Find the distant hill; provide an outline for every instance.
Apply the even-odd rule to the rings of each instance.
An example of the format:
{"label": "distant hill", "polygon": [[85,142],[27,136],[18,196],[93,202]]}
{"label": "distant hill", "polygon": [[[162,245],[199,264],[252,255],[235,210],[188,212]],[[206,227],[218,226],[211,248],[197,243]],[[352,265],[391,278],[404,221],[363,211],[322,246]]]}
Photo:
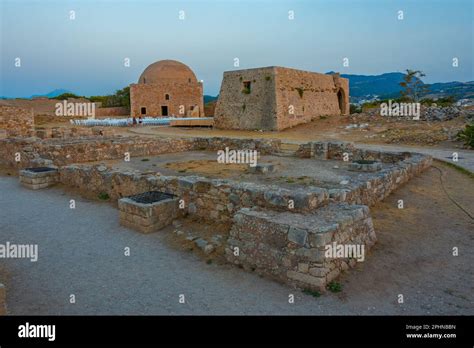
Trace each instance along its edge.
{"label": "distant hill", "polygon": [[40,95],[33,95],[29,98],[27,99],[42,97],[53,98],[65,93],[72,93],[71,91],[64,89],[56,89],[46,94]]}
{"label": "distant hill", "polygon": [[[379,75],[361,75],[341,74],[341,77],[348,78],[350,86],[350,92],[351,102],[357,102],[364,99],[370,99],[377,97],[380,99],[399,97],[402,88],[399,84],[403,81],[404,73],[392,72]],[[454,82],[427,84],[429,88],[429,92],[426,96],[431,98],[453,96],[457,99],[466,98],[474,98],[474,81],[468,82]],[[330,71],[328,74],[334,73]]]}
{"label": "distant hill", "polygon": [[218,96],[214,96],[204,95],[204,104],[206,104],[212,101],[214,101],[218,99]]}

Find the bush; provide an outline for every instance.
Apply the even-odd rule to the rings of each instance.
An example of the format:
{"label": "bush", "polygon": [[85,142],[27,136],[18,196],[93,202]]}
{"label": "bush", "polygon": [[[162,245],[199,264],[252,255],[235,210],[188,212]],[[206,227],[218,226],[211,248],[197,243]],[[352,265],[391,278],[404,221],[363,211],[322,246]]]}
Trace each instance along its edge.
{"label": "bush", "polygon": [[362,108],[359,106],[354,104],[350,104],[350,114],[360,113],[362,112]]}
{"label": "bush", "polygon": [[438,106],[445,107],[452,106],[456,101],[454,97],[453,96],[449,96],[447,97],[440,98],[436,100],[435,100],[428,98],[421,100],[421,104],[427,106],[432,106],[430,105],[435,104]]}
{"label": "bush", "polygon": [[469,124],[471,125],[466,125],[465,129],[461,130],[457,135],[457,140],[463,141],[465,145],[469,147],[474,149],[474,124]]}
{"label": "bush", "polygon": [[302,292],[306,294],[314,297],[317,298],[321,296],[321,293],[318,291],[313,290],[309,289],[304,289]]}
{"label": "bush", "polygon": [[72,93],[64,93],[55,97],[49,99],[63,100],[67,100],[69,98],[84,98],[76,95]]}
{"label": "bush", "polygon": [[342,291],[342,285],[340,283],[336,282],[332,281],[334,282],[330,282],[327,287],[329,291],[334,292],[332,293],[337,293]]}
{"label": "bush", "polygon": [[98,194],[98,198],[101,200],[108,200],[110,198],[108,194],[106,192],[102,192]]}

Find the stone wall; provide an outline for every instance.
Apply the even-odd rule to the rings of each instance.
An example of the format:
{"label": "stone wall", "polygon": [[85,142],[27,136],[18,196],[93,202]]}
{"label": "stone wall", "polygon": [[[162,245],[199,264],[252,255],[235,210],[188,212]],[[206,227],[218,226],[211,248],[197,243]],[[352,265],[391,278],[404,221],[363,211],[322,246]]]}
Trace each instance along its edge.
{"label": "stone wall", "polygon": [[34,120],[33,109],[28,109],[9,106],[0,106],[0,130],[4,130],[6,137],[24,136],[28,137],[33,135]]}
{"label": "stone wall", "polygon": [[[173,83],[149,84],[130,84],[131,115],[136,117],[143,116],[164,116],[161,107],[168,106],[168,116],[185,117],[199,117],[204,116],[203,93],[202,83],[181,83],[175,82]],[[142,107],[146,108],[146,114],[141,113]],[[180,112],[180,106],[184,107],[184,113]],[[169,95],[169,100],[166,99],[165,95]]]}
{"label": "stone wall", "polygon": [[260,68],[225,72],[215,112],[215,127],[225,129],[280,130],[310,121],[316,117],[324,115],[345,115],[349,113],[349,83],[347,79],[341,78],[338,74],[332,75],[321,74],[293,69],[278,67]]}
{"label": "stone wall", "polygon": [[[223,129],[252,129],[273,130],[277,129],[275,75],[275,71],[273,67],[261,68],[225,72],[221,86],[219,96],[214,115],[215,127]],[[250,93],[246,94],[244,87],[244,82],[251,82]]]}
{"label": "stone wall", "polygon": [[[276,75],[277,119],[277,129],[279,130],[291,127],[303,123],[309,122],[318,116],[349,114],[349,83],[347,79],[341,78],[337,75],[330,75],[285,68],[276,67]],[[340,95],[341,101],[339,101],[338,92]]]}
{"label": "stone wall", "polygon": [[[72,165],[60,168],[60,182],[70,187],[76,188],[85,193],[96,197],[99,193],[107,193],[113,201],[120,198],[148,191],[158,191],[172,194],[184,200],[186,209],[189,214],[211,222],[229,222],[236,211],[244,207],[252,207],[257,206],[279,211],[311,212],[328,202],[329,194],[327,190],[315,187],[294,189],[285,189],[273,186],[218,179],[211,179],[194,176],[166,176],[108,169],[104,166]],[[294,208],[290,208],[288,202],[294,200]]]}
{"label": "stone wall", "polygon": [[[217,137],[213,138],[159,138],[95,136],[91,137],[56,139],[46,139],[42,140],[31,138],[0,139],[0,165],[17,168],[23,168],[45,164],[40,159],[48,160],[52,164],[59,166],[75,163],[91,162],[123,158],[127,152],[133,157],[157,155],[161,154],[197,150],[207,150],[212,151],[223,150],[226,146],[232,149],[255,149],[261,154],[267,154],[277,152],[281,142],[277,140],[267,139],[238,139]],[[16,154],[20,154],[21,160],[16,162]]]}
{"label": "stone wall", "polygon": [[105,117],[124,116],[128,116],[130,115],[130,111],[128,108],[124,107],[100,107],[95,109],[95,116],[98,117]]}
{"label": "stone wall", "polygon": [[325,290],[327,284],[337,277],[341,272],[356,264],[356,260],[352,258],[328,258],[325,254],[325,246],[334,243],[342,245],[364,246],[364,255],[377,240],[368,208],[364,206],[345,204],[332,204],[319,209],[313,214],[278,213],[272,211],[243,209],[236,213],[228,242],[228,247],[225,251],[227,260],[235,264],[243,265],[246,270],[251,270],[270,277],[282,282],[294,285],[301,288],[321,291]]}

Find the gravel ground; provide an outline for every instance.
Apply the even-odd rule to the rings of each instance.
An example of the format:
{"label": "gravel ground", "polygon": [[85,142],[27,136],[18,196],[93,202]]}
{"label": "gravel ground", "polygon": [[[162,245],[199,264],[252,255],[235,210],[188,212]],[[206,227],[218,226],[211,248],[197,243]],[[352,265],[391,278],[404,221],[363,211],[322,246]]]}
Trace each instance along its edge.
{"label": "gravel ground", "polygon": [[[165,237],[159,233],[143,235],[119,226],[117,209],[106,203],[89,201],[55,188],[38,191],[31,191],[20,187],[16,178],[0,177],[0,243],[39,244],[39,259],[36,263],[23,259],[0,259],[0,277],[6,276],[8,314],[19,315],[62,314],[158,314],[169,315],[192,314],[315,314],[320,315],[345,314],[474,314],[472,295],[474,291],[472,271],[473,257],[465,254],[455,259],[445,255],[433,261],[433,255],[423,255],[429,258],[425,264],[416,254],[420,244],[411,244],[402,231],[394,232],[384,227],[383,219],[378,225],[379,243],[366,261],[340,279],[344,286],[344,291],[338,294],[328,293],[316,298],[296,290],[228,265],[207,264],[192,253],[171,248],[164,241]],[[436,231],[437,239],[428,234],[419,236],[417,243],[427,243],[426,252],[437,253],[452,241],[463,250],[473,250],[472,226],[458,212],[454,212],[452,218],[457,219],[455,234],[444,226]],[[400,305],[396,300],[399,293],[404,293],[406,304]],[[382,212],[386,215],[397,209],[388,204]],[[69,199],[76,199],[76,210],[69,209]],[[295,304],[288,304],[288,294],[295,294]],[[420,197],[420,205],[431,198],[424,193]],[[185,294],[186,304],[179,304],[179,294]],[[70,304],[68,297],[75,294],[76,304]],[[429,180],[422,179],[421,184],[431,188]],[[130,247],[131,256],[124,256],[125,247]],[[436,179],[435,173],[431,173],[431,181]],[[400,191],[409,189],[409,184]],[[444,204],[441,196],[440,205]]]}

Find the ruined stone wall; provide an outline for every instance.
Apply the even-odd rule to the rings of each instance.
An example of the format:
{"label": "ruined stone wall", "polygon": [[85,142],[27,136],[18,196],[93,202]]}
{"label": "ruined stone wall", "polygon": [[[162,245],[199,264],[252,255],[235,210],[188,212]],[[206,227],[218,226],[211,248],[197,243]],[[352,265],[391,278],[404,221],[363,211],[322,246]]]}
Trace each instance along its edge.
{"label": "ruined stone wall", "polygon": [[[315,118],[324,115],[334,115],[349,114],[349,83],[347,79],[341,78],[338,74],[332,75],[321,74],[293,69],[278,67],[260,68],[225,72],[215,112],[215,127],[225,129],[237,129],[280,130],[310,121]],[[250,83],[250,89],[246,88]]]}
{"label": "ruined stone wall", "polygon": [[[168,106],[168,116],[183,117],[204,117],[203,92],[202,82],[196,83],[172,83],[150,84],[130,84],[131,115],[136,117],[143,116],[163,116],[161,106]],[[141,107],[146,107],[146,115],[141,114]],[[180,112],[180,106],[184,106],[184,114]],[[164,97],[169,94],[169,101]],[[195,109],[191,110],[192,106]]]}
{"label": "ruined stone wall", "polygon": [[[161,154],[197,150],[206,150],[211,151],[224,150],[226,146],[232,149],[247,149],[256,150],[261,154],[268,154],[278,152],[281,140],[265,139],[239,139],[218,137],[214,138],[161,138],[121,137],[96,136],[84,137],[48,138],[50,134],[45,134],[45,140],[20,138],[6,139],[0,139],[0,165],[16,168],[24,168],[33,166],[44,165],[46,160],[51,164],[59,166],[75,163],[93,162],[105,160],[124,158],[125,151],[129,153],[131,157],[157,155]],[[16,154],[20,155],[21,161],[15,161]],[[100,131],[94,127],[90,131]]]}
{"label": "ruined stone wall", "polygon": [[130,111],[128,108],[124,107],[96,107],[95,112],[95,116],[98,117],[104,117],[123,116],[128,116],[130,115]]}
{"label": "ruined stone wall", "polygon": [[[212,179],[194,176],[166,176],[140,173],[123,170],[112,170],[103,166],[71,165],[60,168],[60,182],[68,186],[79,189],[82,193],[96,197],[100,193],[106,193],[114,200],[124,197],[153,190],[169,193],[175,195],[184,200],[187,213],[211,222],[229,222],[236,211],[244,207],[252,207],[257,206],[278,211],[310,212],[328,203],[329,194],[327,190],[314,187],[294,189],[285,189],[272,186],[250,183],[242,183],[230,180]],[[294,200],[294,207],[290,208],[288,202]]]}
{"label": "ruined stone wall", "polygon": [[375,231],[367,206],[344,204],[332,204],[319,209],[313,214],[278,213],[266,210],[243,209],[236,213],[228,242],[228,246],[225,251],[227,260],[232,263],[241,265],[246,269],[304,289],[325,291],[327,284],[337,277],[341,272],[356,265],[356,260],[352,258],[328,258],[325,254],[325,246],[334,243],[345,245],[363,245],[365,253],[376,241]]}
{"label": "ruined stone wall", "polygon": [[[273,130],[277,128],[276,117],[275,71],[272,66],[265,68],[260,68],[225,72],[218,99],[214,115],[215,127],[223,129],[252,129]],[[246,82],[250,82],[250,93],[243,87]]]}
{"label": "ruined stone wall", "polygon": [[[336,76],[316,73],[292,69],[276,67],[276,78],[278,130],[295,126],[295,125],[308,122],[319,116],[348,114],[349,110],[349,97],[348,80]],[[342,111],[339,104],[338,93],[341,88],[343,95],[348,97],[344,99],[344,106]]]}
{"label": "ruined stone wall", "polygon": [[34,120],[33,109],[28,109],[9,106],[0,106],[0,131],[3,130],[4,136],[8,137],[23,136],[27,137],[33,135]]}

